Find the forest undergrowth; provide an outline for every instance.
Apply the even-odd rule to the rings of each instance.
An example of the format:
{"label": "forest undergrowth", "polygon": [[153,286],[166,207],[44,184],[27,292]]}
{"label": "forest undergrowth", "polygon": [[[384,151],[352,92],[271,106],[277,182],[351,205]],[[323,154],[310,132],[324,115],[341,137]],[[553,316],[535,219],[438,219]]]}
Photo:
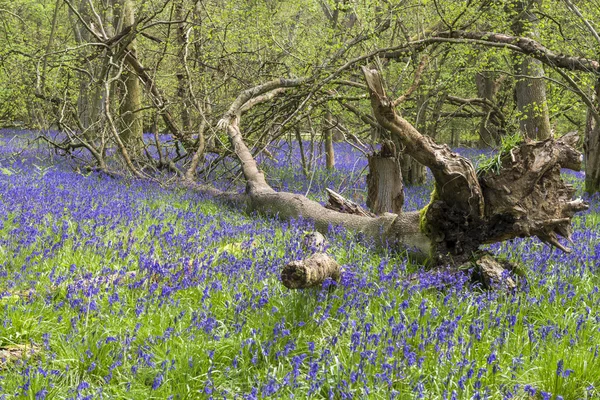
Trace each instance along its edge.
{"label": "forest undergrowth", "polygon": [[[331,228],[328,251],[345,269],[337,286],[293,292],[280,285],[279,274],[286,262],[307,256],[301,245],[304,233],[313,229],[308,221],[283,221],[239,212],[191,190],[162,187],[150,181],[130,181],[76,171],[64,162],[49,165],[43,148],[30,148],[16,155],[27,133],[2,131],[0,139],[0,398],[257,399],[261,398],[396,399],[590,399],[600,397],[600,198],[590,198],[590,210],[575,217],[572,254],[562,254],[533,239],[518,239],[491,246],[490,250],[524,266],[516,292],[487,291],[470,282],[468,271],[427,271],[392,249],[378,249],[347,232]],[[366,159],[350,146],[336,144],[336,172],[325,172],[321,156],[309,177],[303,175],[295,148],[273,152],[275,160],[262,160],[269,181],[275,189],[306,193],[322,201],[325,186],[363,203]],[[406,209],[417,209],[429,202],[430,180],[424,186],[406,188]],[[565,174],[581,190],[582,174]],[[459,148],[460,153],[476,159],[480,151]]]}

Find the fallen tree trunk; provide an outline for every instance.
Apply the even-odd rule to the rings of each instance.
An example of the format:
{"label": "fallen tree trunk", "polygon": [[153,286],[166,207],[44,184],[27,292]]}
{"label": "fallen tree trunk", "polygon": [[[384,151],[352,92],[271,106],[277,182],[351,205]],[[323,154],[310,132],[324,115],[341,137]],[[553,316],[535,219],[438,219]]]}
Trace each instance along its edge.
{"label": "fallen tree trunk", "polygon": [[418,161],[430,168],[436,181],[431,203],[422,211],[421,228],[423,233],[434,242],[434,253],[439,263],[462,263],[483,244],[501,241],[517,237],[536,236],[544,242],[565,251],[570,250],[559,242],[558,236],[571,240],[571,219],[575,213],[587,209],[588,205],[582,200],[572,200],[575,190],[563,181],[560,175],[560,167],[575,170],[581,169],[582,155],[574,148],[578,136],[572,132],[557,140],[550,139],[539,142],[525,141],[515,148],[502,154],[491,163],[492,167],[477,174],[470,160],[452,152],[446,145],[438,145],[430,138],[421,134],[395,112],[392,101],[387,97],[378,71],[363,68],[369,89],[372,106],[377,120],[406,147],[408,152]]}
{"label": "fallen tree trunk", "polygon": [[328,209],[319,203],[299,194],[284,192],[247,193],[243,194],[227,192],[222,192],[210,186],[195,184],[188,182],[183,182],[185,186],[230,205],[244,210],[250,213],[255,212],[284,219],[305,219],[313,222],[316,230],[324,234],[328,233],[331,227],[340,227],[380,246],[386,246],[409,250],[412,256],[424,263],[430,256],[432,248],[432,241],[419,229],[420,215],[418,211],[407,212],[397,215],[389,213],[382,216],[372,217],[345,213]]}
{"label": "fallen tree trunk", "polygon": [[286,219],[296,219],[301,218],[313,221],[317,230],[324,233],[328,232],[331,227],[341,227],[381,246],[389,246],[410,250],[413,255],[419,259],[423,260],[431,256],[432,242],[420,229],[420,215],[418,211],[408,212],[398,215],[392,214],[376,217],[370,217],[343,213],[325,208],[319,203],[297,194],[281,192],[251,194],[247,196],[250,211],[256,211]]}
{"label": "fallen tree trunk", "polygon": [[[317,230],[324,233],[333,226],[339,226],[377,243],[408,250],[422,259],[427,259],[436,264],[461,265],[477,252],[480,245],[505,240],[516,237],[537,236],[543,241],[564,251],[570,250],[558,242],[558,235],[570,240],[570,222],[574,214],[587,208],[587,204],[581,200],[571,200],[575,190],[561,180],[560,167],[578,170],[581,166],[581,154],[573,147],[577,137],[573,133],[557,140],[549,139],[542,142],[526,142],[499,157],[497,167],[477,172],[469,160],[453,152],[445,145],[439,145],[430,138],[419,133],[414,127],[395,112],[394,102],[386,96],[383,83],[377,71],[363,68],[375,117],[381,126],[388,130],[394,139],[403,144],[410,155],[430,169],[435,179],[435,187],[430,204],[420,211],[378,216],[348,214],[340,211],[356,211],[356,207],[338,207],[334,211],[301,195],[276,191],[271,188],[244,141],[239,125],[241,111],[269,96],[270,92],[299,85],[304,81],[276,80],[246,91],[239,96],[219,123],[226,131],[241,165],[247,183],[244,201],[250,210],[286,218],[302,218],[312,220]],[[349,201],[342,198],[338,203],[345,204]]]}

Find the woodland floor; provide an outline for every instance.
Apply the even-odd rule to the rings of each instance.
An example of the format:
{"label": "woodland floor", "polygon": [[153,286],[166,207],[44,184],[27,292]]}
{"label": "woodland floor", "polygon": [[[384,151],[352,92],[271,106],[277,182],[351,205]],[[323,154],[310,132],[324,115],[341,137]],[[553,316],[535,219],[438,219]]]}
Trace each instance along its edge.
{"label": "woodland floor", "polygon": [[[311,225],[303,221],[284,222],[240,213],[189,190],[163,188],[151,182],[122,180],[77,172],[61,160],[50,161],[47,152],[36,146],[14,156],[31,133],[0,131],[0,398],[97,398],[166,399],[202,398],[229,399],[288,398],[377,399],[398,398],[585,399],[600,398],[600,198],[590,198],[590,210],[574,218],[574,251],[569,256],[552,250],[535,239],[515,240],[491,247],[491,251],[523,264],[526,278],[520,278],[518,292],[485,291],[470,283],[467,273],[431,273],[409,262],[403,254],[374,249],[369,243],[360,243],[352,234],[334,230],[329,235],[329,252],[346,270],[337,289],[291,291],[279,284],[279,272],[287,262],[305,257],[300,241]],[[308,179],[302,174],[297,150],[271,149],[277,160],[264,160],[263,166],[273,188],[310,194],[321,201],[327,186],[363,204],[366,159],[346,144],[336,145],[337,171],[325,173],[322,156],[314,154],[318,167]],[[423,186],[407,188],[405,209],[417,209],[429,202],[430,182]],[[228,165],[216,165],[211,177],[218,182]],[[581,188],[582,175],[570,174],[564,176]],[[459,152],[475,159],[480,152],[461,148]]]}

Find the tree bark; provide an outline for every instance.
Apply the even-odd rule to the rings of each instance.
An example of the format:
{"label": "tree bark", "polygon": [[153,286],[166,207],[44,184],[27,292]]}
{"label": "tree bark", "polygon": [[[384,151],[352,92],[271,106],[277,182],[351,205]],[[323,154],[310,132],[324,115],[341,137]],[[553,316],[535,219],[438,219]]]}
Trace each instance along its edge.
{"label": "tree bark", "polygon": [[460,265],[477,252],[480,245],[517,237],[537,236],[546,243],[566,251],[570,251],[558,241],[558,235],[570,240],[570,222],[574,214],[587,208],[587,204],[580,199],[572,200],[574,189],[562,181],[560,167],[578,170],[581,166],[581,154],[573,148],[578,136],[571,134],[557,140],[550,139],[540,142],[526,142],[508,152],[500,154],[500,172],[484,171],[478,176],[471,162],[460,155],[451,152],[447,146],[436,144],[431,138],[422,135],[411,125],[395,113],[392,101],[386,97],[379,72],[363,68],[374,114],[380,124],[399,140],[416,160],[429,167],[436,181],[431,203],[421,211],[372,217],[347,214],[325,208],[301,195],[275,191],[268,185],[244,141],[238,126],[241,110],[247,102],[258,103],[257,99],[276,89],[301,85],[302,80],[275,80],[242,92],[218,124],[222,128],[226,129],[247,181],[247,189],[243,201],[252,210],[287,219],[300,217],[313,220],[318,231],[325,232],[332,226],[340,226],[352,232],[386,245],[410,250],[412,254],[436,263]]}
{"label": "tree bark", "polygon": [[329,197],[328,202],[324,207],[328,209],[337,211],[345,214],[349,214],[372,217],[375,217],[376,215],[364,209],[359,205],[352,201],[345,198],[331,189],[325,189]]}
{"label": "tree bark", "polygon": [[[494,147],[501,142],[501,135],[502,127],[499,123],[498,119],[495,115],[492,108],[485,104],[483,104],[483,108],[485,115],[480,122],[479,133],[480,140],[479,141],[480,147]],[[491,72],[482,72],[475,75],[475,79],[478,95],[478,97],[486,100],[492,104],[496,103],[496,98],[500,85],[500,83]]]}
{"label": "tree bark", "polygon": [[421,185],[425,183],[426,177],[426,172],[425,167],[408,154],[402,150],[398,157],[401,172],[403,180],[407,185]]}
{"label": "tree bark", "polygon": [[[404,182],[408,185],[422,185],[426,180],[426,170],[424,166],[414,159],[411,155],[404,151],[404,147],[400,144],[398,148],[403,149],[398,156]],[[424,94],[420,94],[417,98],[416,105],[417,113],[415,119],[415,127],[421,132],[426,132],[427,122],[427,107],[428,99]],[[396,142],[400,142],[397,139]]]}
{"label": "tree bark", "polygon": [[379,123],[404,145],[407,152],[420,163],[429,167],[436,181],[437,195],[449,204],[453,204],[467,214],[475,216],[483,215],[483,198],[474,168],[471,162],[467,159],[451,152],[447,145],[437,145],[431,138],[424,136],[407,121],[396,114],[391,101],[387,98],[380,75],[377,70],[372,70],[362,67],[368,85],[372,108]]}
{"label": "tree bark", "polygon": [[[103,89],[102,85],[92,86],[88,75],[78,71],[78,76],[80,80],[79,87],[79,94],[77,98],[77,112],[84,134],[85,139],[89,141],[97,139],[97,133],[92,127],[98,121],[98,117],[103,108]],[[73,22],[73,29],[75,40],[78,45],[82,45],[91,41],[91,36],[90,32]],[[89,19],[90,10],[88,1],[82,1],[79,5],[78,11],[82,17]],[[90,71],[95,79],[102,80],[103,71],[98,71],[104,69],[90,62],[89,67]],[[69,16],[72,16],[73,11],[69,8]]]}
{"label": "tree bark", "polygon": [[[600,191],[600,122],[593,115],[595,110],[588,108],[585,131],[584,144],[584,149],[586,158],[585,169],[585,188],[586,192],[592,194]],[[594,105],[598,105],[597,110],[600,110],[600,77],[596,82],[592,99]]]}
{"label": "tree bark", "polygon": [[[520,127],[523,134],[528,138],[542,140],[549,138],[551,134],[548,108],[546,98],[546,84],[544,80],[544,71],[542,62],[530,57],[515,55],[515,71],[518,77],[515,86],[515,94],[520,117]],[[515,16],[513,20],[512,29],[515,35],[537,38],[536,30],[538,19],[533,9],[541,6],[542,0],[514,0],[510,5]]]}
{"label": "tree bark", "polygon": [[515,266],[508,262],[501,262],[497,260],[490,255],[486,254],[473,263],[475,268],[473,277],[482,284],[484,288],[488,289],[503,288],[510,291],[517,287],[516,283],[510,275],[509,272],[513,272]]}
{"label": "tree bark", "polygon": [[[180,22],[177,26],[177,41],[179,46],[178,53],[179,62],[176,75],[178,84],[177,93],[181,106],[181,128],[185,136],[190,135],[191,131],[191,122],[189,110],[191,106],[189,88],[187,80],[186,65],[187,61],[185,53],[188,43],[188,37],[187,24],[184,22]],[[178,21],[184,21],[186,16],[184,10],[184,0],[179,0],[175,6],[175,14]]]}
{"label": "tree bark", "polygon": [[381,215],[387,212],[399,214],[402,209],[404,198],[402,175],[394,144],[392,141],[384,141],[380,152],[372,154],[368,156],[369,173],[367,176],[367,187],[368,195],[366,203],[370,210],[377,215]]}
{"label": "tree bark", "polygon": [[295,136],[299,147],[301,159],[301,163],[304,176],[308,178],[310,171],[309,165],[307,163],[306,157],[303,140],[302,141],[301,128],[300,123],[297,123],[294,129]]}
{"label": "tree bark", "polygon": [[324,132],[324,137],[326,160],[326,166],[327,170],[331,170],[335,169],[335,151],[333,145],[333,120],[331,112],[328,107],[325,116],[325,120],[323,132]]}
{"label": "tree bark", "polygon": [[522,57],[520,61],[517,60],[516,71],[517,75],[524,77],[518,79],[515,85],[515,89],[518,109],[520,113],[520,127],[523,134],[527,137],[532,139],[541,140],[548,139],[551,135],[551,130],[548,107],[546,99],[546,86],[544,80],[544,75],[543,64],[538,60]]}
{"label": "tree bark", "polygon": [[[139,79],[131,64],[123,72],[122,78],[125,88],[125,94],[120,109],[122,121],[120,136],[125,146],[129,148],[131,153],[136,154],[140,152],[143,146],[143,119],[140,111],[142,108],[142,88]],[[133,0],[123,0],[120,4],[120,18],[119,27],[130,26],[134,25],[135,21],[135,5]],[[135,39],[131,41],[126,50],[132,57],[137,58],[137,48]]]}
{"label": "tree bark", "polygon": [[281,282],[288,288],[293,289],[306,288],[320,285],[328,278],[334,281],[338,281],[341,276],[341,269],[339,264],[333,259],[327,255],[322,253],[316,253],[305,260],[297,261],[293,261],[287,264],[283,269],[281,275]]}
{"label": "tree bark", "polygon": [[481,171],[479,178],[470,161],[450,151],[447,146],[436,145],[431,138],[422,135],[406,121],[395,113],[392,102],[387,98],[379,72],[363,68],[369,89],[372,107],[378,121],[404,144],[413,157],[431,169],[436,182],[432,201],[422,212],[421,230],[436,244],[435,251],[441,262],[464,260],[465,255],[475,253],[481,244],[501,241],[520,236],[537,236],[543,241],[564,251],[570,251],[558,241],[558,235],[571,240],[570,222],[575,213],[587,209],[587,204],[581,200],[572,200],[575,189],[563,181],[560,175],[560,167],[577,170],[581,167],[582,155],[575,149],[577,134],[569,134],[558,140],[549,139],[541,142],[526,142],[500,156],[499,174],[495,170]]}

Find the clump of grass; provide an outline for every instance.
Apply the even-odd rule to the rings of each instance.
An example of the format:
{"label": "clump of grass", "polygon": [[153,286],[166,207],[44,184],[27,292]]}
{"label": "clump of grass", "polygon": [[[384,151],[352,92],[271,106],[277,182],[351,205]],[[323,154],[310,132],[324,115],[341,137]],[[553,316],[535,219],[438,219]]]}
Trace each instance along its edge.
{"label": "clump of grass", "polygon": [[502,164],[502,160],[506,157],[510,155],[510,151],[522,143],[524,138],[520,132],[503,136],[501,145],[497,153],[490,155],[483,154],[476,162],[478,176],[486,175],[490,173],[499,174]]}

